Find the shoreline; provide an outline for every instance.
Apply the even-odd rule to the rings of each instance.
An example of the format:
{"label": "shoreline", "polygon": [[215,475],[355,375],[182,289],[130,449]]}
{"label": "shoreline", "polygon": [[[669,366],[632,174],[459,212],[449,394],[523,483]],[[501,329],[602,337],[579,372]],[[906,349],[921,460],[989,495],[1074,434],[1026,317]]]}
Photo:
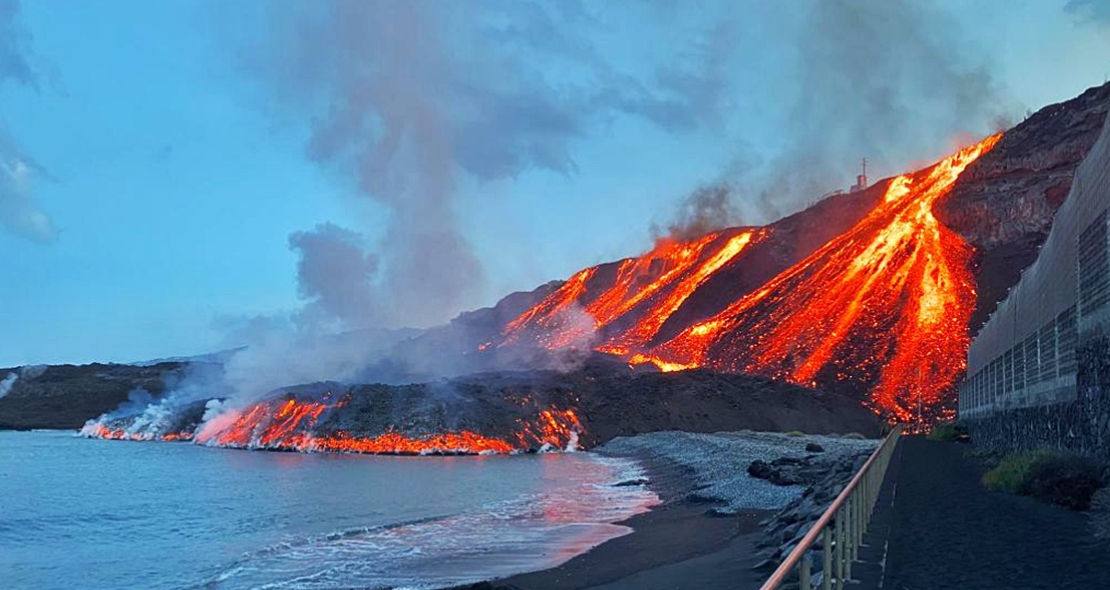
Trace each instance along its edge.
{"label": "shoreline", "polygon": [[652,433],[613,441],[591,452],[636,461],[647,477],[646,487],[660,498],[660,503],[646,512],[613,524],[630,527],[633,532],[603,543],[553,568],[452,587],[448,590],[669,590],[694,587],[700,590],[758,588],[770,573],[763,569],[768,548],[759,546],[767,531],[762,524],[803,493],[807,485],[776,486],[748,475],[747,468],[752,459],[771,461],[777,458],[815,456],[807,450],[811,441],[826,447],[817,453],[833,461],[874,446],[878,441],[833,435],[793,436],[781,433],[743,431],[708,434],[681,432]]}
{"label": "shoreline", "polygon": [[722,502],[696,499],[697,486],[690,468],[661,458],[644,455],[634,456],[596,453],[600,456],[615,456],[634,461],[641,467],[647,479],[646,487],[660,498],[660,503],[645,512],[612,524],[629,527],[631,532],[596,546],[556,567],[475,583],[450,587],[442,590],[569,590],[580,589],[617,590],[621,588],[652,589],[691,587],[705,588],[742,586],[750,582],[753,586],[762,581],[766,575],[751,569],[757,563],[755,545],[762,530],[759,523],[776,511],[752,509],[733,515],[710,514],[710,510]]}

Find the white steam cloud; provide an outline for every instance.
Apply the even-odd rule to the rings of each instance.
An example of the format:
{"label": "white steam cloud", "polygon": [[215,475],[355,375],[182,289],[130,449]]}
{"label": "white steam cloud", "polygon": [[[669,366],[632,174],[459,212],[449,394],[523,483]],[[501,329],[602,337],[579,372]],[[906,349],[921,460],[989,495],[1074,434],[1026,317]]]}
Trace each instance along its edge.
{"label": "white steam cloud", "polygon": [[15,372],[11,372],[2,380],[0,380],[0,398],[5,397],[10,391],[19,377],[19,373]]}

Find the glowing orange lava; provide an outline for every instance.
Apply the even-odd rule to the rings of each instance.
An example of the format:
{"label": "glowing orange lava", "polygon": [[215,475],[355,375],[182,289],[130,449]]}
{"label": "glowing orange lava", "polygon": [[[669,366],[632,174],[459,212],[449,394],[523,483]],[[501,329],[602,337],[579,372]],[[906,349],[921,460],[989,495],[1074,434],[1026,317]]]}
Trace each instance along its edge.
{"label": "glowing orange lava", "polygon": [[[949,416],[953,385],[963,370],[969,340],[967,327],[975,302],[975,280],[971,270],[972,247],[936,219],[933,210],[968,166],[1000,140],[1000,133],[959,151],[929,168],[889,180],[881,202],[856,225],[754,291],[742,294],[714,315],[691,325],[667,342],[654,342],[661,328],[704,282],[746,249],[766,238],[771,228],[744,230],[721,244],[718,233],[687,243],[664,243],[645,256],[619,262],[616,279],[608,286],[591,284],[601,266],[577,273],[565,286],[504,328],[507,343],[527,332],[548,348],[558,348],[598,330],[602,341],[594,349],[625,357],[631,364],[652,363],[665,372],[700,367],[761,374],[807,386],[854,385],[869,392],[869,407],[895,421],[932,421]],[[588,323],[559,320],[559,313],[572,308],[586,313]],[[578,332],[567,335],[569,324]]]}
{"label": "glowing orange lava", "polygon": [[151,441],[162,441],[166,442],[187,441],[192,440],[193,432],[175,432],[160,434],[145,432],[129,432],[123,428],[113,428],[99,422],[87,424],[81,431],[82,436],[112,440]]}
{"label": "glowing orange lava", "polygon": [[501,345],[517,342],[525,334],[531,335],[542,347],[555,349],[588,342],[598,331],[627,319],[634,323],[598,345],[596,349],[616,354],[623,354],[650,341],[666,321],[701,284],[766,232],[758,230],[746,230],[728,237],[714,232],[688,243],[667,239],[660,240],[652,251],[640,257],[626,259],[618,263],[615,280],[591,297],[590,281],[596,278],[600,267],[591,267],[577,273],[559,289],[507,325],[503,331],[505,338]]}
{"label": "glowing orange lava", "polygon": [[409,436],[392,430],[376,436],[356,436],[342,430],[323,433],[317,428],[321,417],[333,408],[341,406],[344,402],[331,403],[326,396],[324,401],[302,401],[291,399],[257,403],[211,422],[198,431],[194,442],[207,445],[258,449],[386,454],[474,454],[519,452],[534,449],[565,449],[577,446],[577,437],[585,431],[573,410],[543,410],[534,421],[518,421],[518,431],[507,438],[489,437],[467,430],[418,436]]}
{"label": "glowing orange lava", "polygon": [[665,344],[632,357],[632,362],[653,362],[665,371],[701,366],[763,374],[810,386],[837,381],[870,384],[871,407],[897,421],[934,420],[948,412],[944,399],[964,368],[969,339],[967,327],[975,302],[975,281],[970,269],[972,247],[938,221],[933,213],[934,205],[947,194],[964,169],[998,142],[1000,134],[963,149],[930,168],[891,180],[881,203],[859,223],[754,292],[744,296],[713,317],[693,325]]}

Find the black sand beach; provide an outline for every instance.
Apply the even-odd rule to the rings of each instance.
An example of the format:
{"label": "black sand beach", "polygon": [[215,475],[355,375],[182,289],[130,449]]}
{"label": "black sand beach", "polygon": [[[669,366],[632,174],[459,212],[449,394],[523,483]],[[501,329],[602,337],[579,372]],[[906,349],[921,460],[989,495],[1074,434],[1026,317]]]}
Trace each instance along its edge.
{"label": "black sand beach", "polygon": [[742,590],[758,587],[771,572],[752,568],[766,559],[756,546],[765,533],[759,524],[802,492],[802,486],[776,486],[748,475],[747,468],[754,457],[768,461],[780,456],[807,456],[807,444],[820,442],[824,449],[819,453],[834,464],[870,451],[877,442],[847,437],[754,432],[726,432],[711,434],[659,432],[615,440],[597,451],[639,460],[648,475],[648,485],[663,502],[650,511],[619,523],[631,527],[634,532],[601,545],[554,568],[463,587],[456,590],[551,590],[618,589],[675,590],[689,588]]}
{"label": "black sand beach", "polygon": [[649,486],[664,502],[648,512],[618,523],[633,528],[632,533],[605,543],[555,568],[458,588],[457,590],[615,590],[623,589],[676,590],[688,588],[741,590],[758,587],[768,573],[751,570],[756,563],[754,545],[761,531],[758,523],[772,514],[772,510],[747,510],[734,515],[710,515],[715,503],[699,501],[696,495],[695,475],[687,468],[655,457],[636,457],[643,464],[650,481]]}
{"label": "black sand beach", "polygon": [[702,588],[706,589],[755,587],[765,575],[752,571],[751,549],[759,528],[757,523],[768,515],[769,511],[754,511],[736,516],[716,517],[706,515],[706,506],[690,503],[676,503],[663,506],[622,523],[633,528],[633,533],[606,543],[556,568],[511,577],[486,588],[532,590],[570,590],[592,588],[612,590],[627,588],[656,589]]}

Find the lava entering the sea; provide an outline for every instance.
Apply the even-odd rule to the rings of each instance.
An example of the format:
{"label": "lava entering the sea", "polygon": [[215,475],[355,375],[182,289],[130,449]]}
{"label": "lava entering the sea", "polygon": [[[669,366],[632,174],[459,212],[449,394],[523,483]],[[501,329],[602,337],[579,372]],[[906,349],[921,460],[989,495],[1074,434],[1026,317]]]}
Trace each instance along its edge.
{"label": "lava entering the sea", "polygon": [[222,447],[313,452],[343,452],[377,454],[417,455],[440,454],[502,454],[535,450],[576,450],[580,436],[585,430],[574,409],[544,409],[534,419],[517,421],[515,429],[504,437],[486,436],[469,430],[411,435],[392,430],[374,436],[354,435],[344,430],[324,430],[320,428],[321,420],[330,412],[347,404],[347,396],[334,400],[330,393],[318,400],[300,400],[293,397],[256,403],[239,410],[229,410],[199,426],[195,434],[188,432],[160,434],[148,431],[134,436],[123,427],[114,427],[103,422],[90,422],[81,432],[83,436],[116,440],[175,441],[191,441],[199,444]]}
{"label": "lava entering the sea", "polygon": [[[975,280],[971,268],[973,248],[935,217],[934,208],[968,166],[1000,141],[999,133],[958,151],[929,168],[890,179],[880,203],[854,226],[753,291],[743,293],[713,315],[689,325],[665,343],[651,343],[661,327],[705,279],[747,247],[759,241],[769,229],[743,230],[708,258],[702,254],[718,233],[687,244],[668,244],[643,257],[622,262],[617,280],[601,294],[587,300],[587,283],[599,267],[580,272],[568,284],[506,327],[507,341],[526,329],[550,331],[535,338],[545,345],[561,345],[569,340],[551,327],[561,311],[579,306],[592,318],[598,331],[630,308],[647,310],[616,335],[608,334],[594,349],[626,357],[633,364],[650,362],[665,371],[702,367],[759,374],[811,387],[851,384],[868,392],[868,406],[893,421],[925,424],[952,416],[951,398],[956,380],[965,369],[969,322],[975,303]],[[644,270],[656,259],[668,259],[670,272],[649,274]],[[639,283],[628,276],[650,278]]]}

